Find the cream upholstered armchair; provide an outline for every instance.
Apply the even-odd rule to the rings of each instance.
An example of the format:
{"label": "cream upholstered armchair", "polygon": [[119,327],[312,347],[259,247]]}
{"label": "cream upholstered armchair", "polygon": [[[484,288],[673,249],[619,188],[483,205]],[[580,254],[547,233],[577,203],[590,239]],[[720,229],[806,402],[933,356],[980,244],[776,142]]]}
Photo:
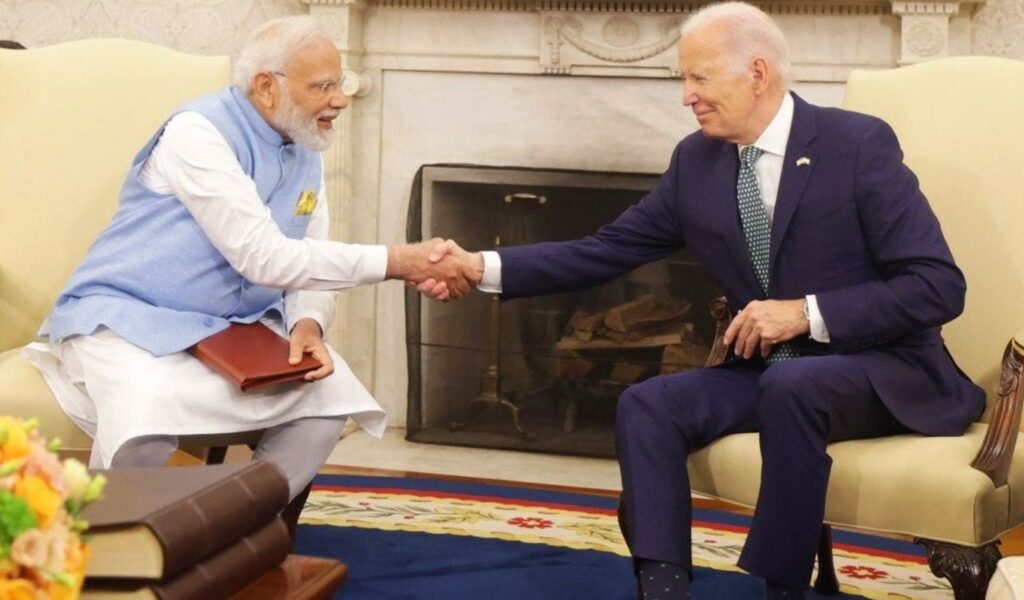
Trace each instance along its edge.
{"label": "cream upholstered armchair", "polygon": [[[196,56],[145,43],[118,39],[93,39],[28,50],[0,50],[0,180],[0,413],[40,418],[42,434],[61,438],[65,450],[88,450],[92,441],[64,415],[37,370],[21,357],[19,347],[31,341],[70,274],[114,212],[121,186],[133,157],[177,105],[197,95],[222,88],[231,80],[229,58]],[[235,436],[200,436],[181,440],[182,446],[196,451],[208,445],[219,446],[252,441],[254,434]]]}
{"label": "cream upholstered armchair", "polygon": [[[1024,62],[995,58],[957,57],[881,72],[854,72],[848,81],[845,108],[882,117],[894,128],[902,144],[907,165],[914,170],[941,223],[969,285],[965,313],[942,330],[950,351],[967,375],[989,392],[988,411],[961,437],[931,437],[908,435],[831,444],[828,451],[833,460],[825,517],[834,526],[909,536],[926,547],[932,572],[950,580],[957,599],[982,599],[999,556],[999,536],[1024,523],[1024,448],[1015,444],[1022,414],[1019,384],[1024,356],[1024,300],[1024,248],[1019,239],[1024,218],[1024,109],[1019,101],[1024,94]],[[756,433],[726,436],[691,456],[688,465],[694,492],[753,507],[759,488],[760,457]],[[819,549],[819,574],[815,586],[822,593],[837,590],[831,559],[830,529],[825,527]],[[728,318],[727,307],[718,306],[720,332]],[[724,359],[724,349],[718,344],[710,360]]]}

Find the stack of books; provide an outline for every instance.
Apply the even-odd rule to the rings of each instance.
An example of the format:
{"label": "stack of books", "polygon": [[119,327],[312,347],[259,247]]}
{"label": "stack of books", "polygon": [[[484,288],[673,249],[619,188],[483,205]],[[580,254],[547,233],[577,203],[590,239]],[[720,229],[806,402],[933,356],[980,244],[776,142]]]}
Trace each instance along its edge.
{"label": "stack of books", "polygon": [[88,507],[83,515],[89,523],[89,556],[82,599],[125,599],[202,600],[228,597],[280,564],[291,551],[290,533],[279,515],[288,503],[288,483],[277,467],[259,460],[245,463],[191,467],[116,469],[103,472],[109,480],[102,500]]}

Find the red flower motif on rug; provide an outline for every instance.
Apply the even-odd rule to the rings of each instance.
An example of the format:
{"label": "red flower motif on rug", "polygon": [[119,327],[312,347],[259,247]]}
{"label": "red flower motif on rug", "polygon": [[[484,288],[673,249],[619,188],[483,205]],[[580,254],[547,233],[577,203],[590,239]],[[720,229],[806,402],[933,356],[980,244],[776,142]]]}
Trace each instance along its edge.
{"label": "red flower motif on rug", "polygon": [[523,528],[532,529],[544,529],[552,527],[554,523],[552,521],[545,519],[533,517],[514,517],[507,521],[508,524]]}
{"label": "red flower motif on rug", "polygon": [[[302,521],[306,526],[331,526],[401,533],[409,532],[448,536],[459,536],[547,545],[556,548],[583,549],[629,557],[629,553],[618,527],[614,506],[591,507],[592,498],[587,497],[588,505],[531,499],[523,500],[502,494],[505,488],[494,487],[496,495],[482,494],[475,487],[468,493],[440,491],[428,486],[418,489],[367,486],[364,478],[356,478],[351,485],[345,476],[321,476],[303,510]],[[868,546],[835,547],[834,552],[837,575],[850,594],[863,598],[902,598],[917,600],[950,600],[952,593],[948,582],[931,574],[921,552],[908,544],[906,551],[874,548],[867,542]],[[747,527],[738,519],[708,511],[706,518],[695,520],[692,534],[694,558],[697,567],[717,571],[734,571],[746,537]]]}
{"label": "red flower motif on rug", "polygon": [[889,575],[886,571],[867,566],[857,565],[846,565],[837,569],[842,574],[855,579],[866,579],[877,580],[885,578]]}

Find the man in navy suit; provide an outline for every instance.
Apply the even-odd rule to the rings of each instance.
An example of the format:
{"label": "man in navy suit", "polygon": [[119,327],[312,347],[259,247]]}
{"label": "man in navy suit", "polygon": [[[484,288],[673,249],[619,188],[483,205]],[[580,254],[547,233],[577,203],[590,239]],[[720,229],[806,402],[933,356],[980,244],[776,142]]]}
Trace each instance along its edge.
{"label": "man in navy suit", "polygon": [[687,598],[691,572],[690,535],[691,499],[685,462],[688,454],[727,434],[758,431],[763,462],[759,499],[739,566],[766,580],[767,598],[802,598],[808,585],[821,528],[831,460],[825,451],[827,443],[914,431],[930,435],[958,435],[982,413],[985,394],[959,371],[944,347],[939,328],[962,312],[966,285],[914,174],[902,163],[902,152],[890,126],[875,117],[811,105],[789,91],[789,53],[783,34],[767,15],[751,5],[733,2],[706,7],[685,23],[679,45],[684,105],[692,109],[702,130],[681,141],[657,187],[613,222],[583,240],[510,247],[475,255],[455,250],[484,274],[481,289],[501,292],[505,299],[593,287],[687,245],[710,271],[733,307],[742,307],[725,335],[737,358],[717,368],[652,378],[629,388],[619,399],[616,429],[628,538],[644,599]]}

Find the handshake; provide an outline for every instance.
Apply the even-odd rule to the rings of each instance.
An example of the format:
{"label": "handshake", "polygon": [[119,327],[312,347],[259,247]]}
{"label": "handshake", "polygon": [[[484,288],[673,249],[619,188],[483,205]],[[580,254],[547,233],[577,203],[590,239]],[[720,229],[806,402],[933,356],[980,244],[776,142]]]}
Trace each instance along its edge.
{"label": "handshake", "polygon": [[389,247],[386,279],[401,279],[411,286],[415,287],[427,297],[443,301],[460,298],[474,289],[481,281],[484,269],[483,257],[480,253],[469,253],[453,241],[435,238],[414,244],[396,245]]}

